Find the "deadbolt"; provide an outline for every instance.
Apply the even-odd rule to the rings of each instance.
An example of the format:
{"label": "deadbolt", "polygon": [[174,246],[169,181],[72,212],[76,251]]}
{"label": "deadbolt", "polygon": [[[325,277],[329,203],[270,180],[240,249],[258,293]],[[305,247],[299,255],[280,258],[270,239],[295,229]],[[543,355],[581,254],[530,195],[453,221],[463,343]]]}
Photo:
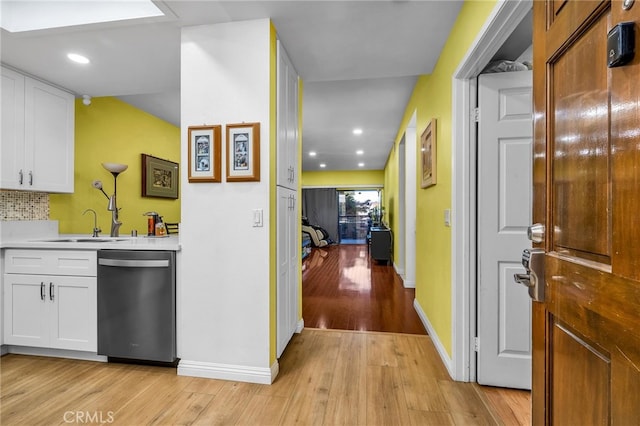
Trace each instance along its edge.
{"label": "deadbolt", "polygon": [[545,225],[538,223],[528,226],[527,235],[530,240],[535,243],[541,243],[544,241]]}

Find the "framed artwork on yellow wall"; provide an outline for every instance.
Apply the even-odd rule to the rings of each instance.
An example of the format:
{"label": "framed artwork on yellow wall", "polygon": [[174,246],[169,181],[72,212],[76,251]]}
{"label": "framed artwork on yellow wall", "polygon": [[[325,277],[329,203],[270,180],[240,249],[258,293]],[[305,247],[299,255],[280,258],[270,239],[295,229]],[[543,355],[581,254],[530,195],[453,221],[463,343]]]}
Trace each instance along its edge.
{"label": "framed artwork on yellow wall", "polygon": [[422,170],[422,180],[421,187],[426,188],[436,184],[437,169],[436,142],[436,119],[432,119],[427,126],[421,136],[421,148]]}
{"label": "framed artwork on yellow wall", "polygon": [[178,163],[162,159],[142,153],[141,155],[142,165],[142,197],[157,197],[178,199],[179,172],[179,167]]}

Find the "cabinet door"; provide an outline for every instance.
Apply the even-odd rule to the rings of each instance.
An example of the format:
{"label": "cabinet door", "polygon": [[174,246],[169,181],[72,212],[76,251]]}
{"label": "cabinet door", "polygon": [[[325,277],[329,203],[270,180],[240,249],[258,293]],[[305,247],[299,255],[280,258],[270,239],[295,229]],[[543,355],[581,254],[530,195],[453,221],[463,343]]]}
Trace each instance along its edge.
{"label": "cabinet door", "polygon": [[297,289],[298,279],[299,254],[300,248],[296,238],[298,218],[297,211],[297,203],[294,191],[278,187],[277,226],[277,248],[278,270],[277,293],[277,357],[281,355],[296,329],[298,317]]}
{"label": "cabinet door", "polygon": [[47,317],[49,305],[44,282],[46,277],[30,275],[4,274],[4,343],[8,344],[38,347],[47,347],[49,342],[48,324]]}
{"label": "cabinet door", "polygon": [[287,305],[289,308],[288,327],[287,331],[290,339],[296,331],[298,319],[298,295],[299,271],[301,264],[300,254],[301,242],[298,237],[298,231],[300,220],[299,207],[297,197],[295,191],[292,194],[291,208],[288,212],[287,228],[288,232],[287,239],[287,253],[289,270],[288,277]]}
{"label": "cabinet door", "polygon": [[1,68],[1,85],[0,89],[1,101],[1,134],[0,145],[1,151],[0,160],[1,164],[0,173],[0,187],[4,189],[21,189],[21,172],[23,168],[24,156],[24,76],[7,68]]}
{"label": "cabinet door", "polygon": [[287,81],[288,88],[287,93],[288,100],[287,105],[288,112],[287,115],[287,152],[288,162],[291,168],[291,181],[290,188],[296,190],[298,186],[299,173],[298,160],[298,87],[298,76],[292,66],[290,66]]}
{"label": "cabinet door", "polygon": [[277,85],[277,184],[290,189],[297,189],[298,175],[298,76],[282,45],[278,41]]}
{"label": "cabinet door", "polygon": [[79,350],[97,352],[97,283],[95,277],[46,276],[46,298],[50,305],[50,347],[61,349]]}
{"label": "cabinet door", "polygon": [[25,77],[25,165],[24,176],[25,184],[23,189],[51,192],[62,192],[72,193],[74,189],[74,99],[73,95],[36,80]]}

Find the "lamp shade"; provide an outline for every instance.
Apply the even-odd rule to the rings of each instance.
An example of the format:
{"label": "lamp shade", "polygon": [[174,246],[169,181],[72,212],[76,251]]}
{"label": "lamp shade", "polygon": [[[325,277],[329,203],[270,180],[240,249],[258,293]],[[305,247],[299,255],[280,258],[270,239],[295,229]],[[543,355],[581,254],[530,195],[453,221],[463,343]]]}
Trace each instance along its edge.
{"label": "lamp shade", "polygon": [[106,162],[107,163],[102,163],[102,166],[107,170],[112,173],[120,173],[124,171],[128,168],[128,165],[116,163],[112,163]]}

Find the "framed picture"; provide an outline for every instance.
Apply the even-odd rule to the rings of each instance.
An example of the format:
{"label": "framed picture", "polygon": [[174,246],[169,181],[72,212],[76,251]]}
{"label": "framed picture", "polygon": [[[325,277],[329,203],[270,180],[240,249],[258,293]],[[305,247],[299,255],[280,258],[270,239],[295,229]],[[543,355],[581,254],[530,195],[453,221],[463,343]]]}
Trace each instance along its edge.
{"label": "framed picture", "polygon": [[424,131],[421,136],[422,179],[421,187],[426,188],[436,184],[437,169],[436,158],[436,119],[432,119]]}
{"label": "framed picture", "polygon": [[227,174],[226,181],[231,182],[254,181],[260,181],[260,123],[243,123],[239,124],[228,124],[226,127],[226,168]]}
{"label": "framed picture", "polygon": [[141,154],[142,164],[142,196],[147,197],[178,198],[179,172],[179,167],[178,163],[173,162],[155,157],[145,154]]}
{"label": "framed picture", "polygon": [[193,183],[202,182],[221,182],[221,125],[213,125],[211,126],[192,126],[188,127],[188,164],[189,170],[188,177],[188,181]]}

